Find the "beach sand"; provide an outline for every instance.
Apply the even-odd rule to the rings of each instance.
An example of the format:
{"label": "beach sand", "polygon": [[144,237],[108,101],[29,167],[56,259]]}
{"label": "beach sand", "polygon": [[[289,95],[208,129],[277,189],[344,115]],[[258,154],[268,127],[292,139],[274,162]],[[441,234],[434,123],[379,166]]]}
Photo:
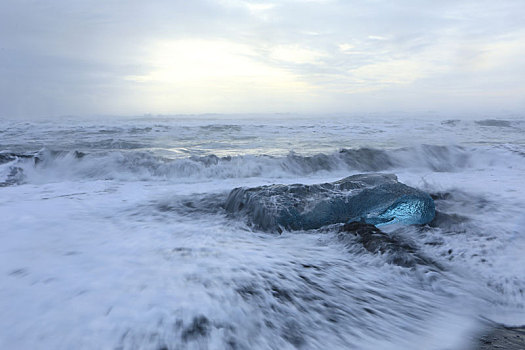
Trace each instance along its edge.
{"label": "beach sand", "polygon": [[504,350],[525,350],[525,326],[519,327],[513,327],[495,326],[493,329],[481,337],[476,348],[478,350],[493,350],[497,349]]}

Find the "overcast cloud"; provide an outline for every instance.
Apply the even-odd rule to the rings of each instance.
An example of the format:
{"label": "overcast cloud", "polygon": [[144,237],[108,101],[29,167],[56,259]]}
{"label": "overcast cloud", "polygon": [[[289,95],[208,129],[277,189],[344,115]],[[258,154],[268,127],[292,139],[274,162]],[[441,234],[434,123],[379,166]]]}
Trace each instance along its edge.
{"label": "overcast cloud", "polygon": [[281,112],[304,113],[351,113],[405,111],[413,113],[474,114],[508,113],[521,114],[525,108],[525,2],[520,0],[482,1],[385,1],[287,0],[275,1],[220,0],[164,1],[49,1],[3,0],[0,4],[0,117],[31,117],[57,115],[117,115],[203,113],[268,113]]}

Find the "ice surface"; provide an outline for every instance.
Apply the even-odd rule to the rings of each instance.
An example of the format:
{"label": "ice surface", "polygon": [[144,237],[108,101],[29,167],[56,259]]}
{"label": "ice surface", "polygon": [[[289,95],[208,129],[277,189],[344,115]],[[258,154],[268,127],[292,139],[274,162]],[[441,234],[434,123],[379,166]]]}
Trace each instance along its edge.
{"label": "ice surface", "polygon": [[230,194],[225,205],[227,211],[233,214],[239,214],[246,215],[250,223],[259,228],[266,231],[297,230],[305,230],[314,229],[333,224],[359,221],[380,226],[393,223],[412,224],[424,224],[429,222],[434,218],[435,212],[434,203],[430,195],[422,191],[409,187],[397,181],[396,175],[391,174],[357,174],[335,182],[312,185],[295,184],[291,185],[273,185],[250,188],[235,188]]}

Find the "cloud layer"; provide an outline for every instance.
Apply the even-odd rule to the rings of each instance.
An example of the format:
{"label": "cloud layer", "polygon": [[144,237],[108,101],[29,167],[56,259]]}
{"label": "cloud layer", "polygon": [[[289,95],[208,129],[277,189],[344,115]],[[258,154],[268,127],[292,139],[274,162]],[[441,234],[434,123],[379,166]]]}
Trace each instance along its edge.
{"label": "cloud layer", "polygon": [[32,117],[49,115],[221,113],[262,113],[285,112],[310,113],[356,113],[401,111],[420,113],[431,110],[443,113],[522,113],[525,107],[525,88],[522,81],[525,76],[525,3],[519,0],[493,1],[401,1],[295,0],[268,1],[227,0],[159,1],[149,3],[141,1],[54,1],[4,0],[0,5],[0,117]]}

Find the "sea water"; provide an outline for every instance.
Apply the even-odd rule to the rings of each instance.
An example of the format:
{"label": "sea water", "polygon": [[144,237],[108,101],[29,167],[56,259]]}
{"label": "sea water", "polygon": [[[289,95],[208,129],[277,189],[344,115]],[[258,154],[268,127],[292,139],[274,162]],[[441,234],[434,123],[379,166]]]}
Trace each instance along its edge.
{"label": "sea water", "polygon": [[[316,116],[204,116],[77,119],[67,118],[34,121],[0,120],[0,349],[467,349],[472,346],[487,320],[510,325],[525,325],[525,227],[525,120],[489,118],[474,120],[432,118]],[[280,184],[311,184],[332,182],[354,174],[374,172],[396,174],[400,182],[433,195],[438,215],[433,225],[382,225],[384,233],[409,244],[412,249],[436,264],[396,265],[387,251],[371,252],[356,238],[329,227],[312,230],[264,232],[225,212],[224,203],[233,188]]]}

